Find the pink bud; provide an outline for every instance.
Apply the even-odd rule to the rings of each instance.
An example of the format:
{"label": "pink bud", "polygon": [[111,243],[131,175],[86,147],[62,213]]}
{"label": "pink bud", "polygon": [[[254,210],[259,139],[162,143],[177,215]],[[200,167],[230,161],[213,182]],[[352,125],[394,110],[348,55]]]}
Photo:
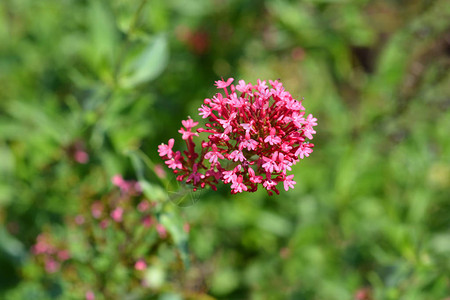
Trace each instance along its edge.
{"label": "pink bud", "polygon": [[121,187],[124,182],[124,181],[123,177],[119,174],[115,175],[114,175],[111,180],[114,185],[118,187]]}
{"label": "pink bud", "polygon": [[81,225],[84,224],[85,220],[84,216],[80,215],[77,215],[75,218],[75,222],[77,225]]}
{"label": "pink bud", "polygon": [[68,260],[70,258],[70,254],[68,250],[59,250],[57,254],[58,258],[62,261]]}
{"label": "pink bud", "polygon": [[93,291],[89,290],[90,291],[87,291],[85,295],[86,299],[87,300],[95,300],[95,295]]}
{"label": "pink bud", "polygon": [[87,152],[80,150],[76,150],[75,154],[74,152],[74,157],[75,161],[81,164],[86,164],[89,160],[89,154]]}
{"label": "pink bud", "polygon": [[148,210],[150,207],[150,203],[146,200],[141,201],[138,205],[138,209],[140,212],[144,212]]}
{"label": "pink bud", "polygon": [[157,224],[156,228],[158,233],[160,237],[161,238],[163,239],[167,237],[167,232],[165,228],[162,224]]}
{"label": "pink bud", "polygon": [[147,216],[143,218],[142,221],[142,225],[146,228],[148,228],[152,226],[153,224],[153,219],[149,216]]}
{"label": "pink bud", "polygon": [[45,262],[45,269],[47,273],[54,273],[59,270],[60,266],[60,264],[56,261],[51,258],[47,258]]}
{"label": "pink bud", "polygon": [[100,226],[102,229],[106,229],[109,223],[110,222],[106,219],[105,219],[100,222]]}
{"label": "pink bud", "polygon": [[163,165],[158,164],[154,166],[154,170],[156,174],[159,178],[164,178],[166,177],[166,173],[162,166]]}
{"label": "pink bud", "polygon": [[135,264],[135,269],[139,271],[142,271],[146,269],[147,267],[147,265],[143,259],[139,259]]}
{"label": "pink bud", "polygon": [[123,221],[122,220],[123,214],[123,208],[119,207],[117,207],[117,208],[112,211],[114,212],[111,212],[111,217],[114,221],[119,222]]}
{"label": "pink bud", "polygon": [[92,216],[96,219],[100,218],[101,215],[103,210],[103,204],[99,201],[95,201],[91,206],[91,210]]}

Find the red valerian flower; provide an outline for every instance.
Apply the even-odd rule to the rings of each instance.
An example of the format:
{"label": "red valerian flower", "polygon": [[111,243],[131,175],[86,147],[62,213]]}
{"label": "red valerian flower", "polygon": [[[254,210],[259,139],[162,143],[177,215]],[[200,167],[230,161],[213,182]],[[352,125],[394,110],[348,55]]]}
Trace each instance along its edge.
{"label": "red valerian flower", "polygon": [[[269,80],[270,87],[265,81],[258,80],[256,85],[240,80],[237,86],[232,85],[233,79],[215,81],[217,88],[224,90],[224,94],[218,93],[211,98],[205,99],[199,110],[201,118],[209,120],[204,127],[192,130],[199,124],[190,118],[181,122],[183,126],[179,131],[186,143],[187,150],[173,152],[174,139],[170,139],[168,145],[160,144],[158,151],[160,155],[177,176],[177,180],[185,182],[194,186],[194,190],[208,186],[215,190],[220,181],[231,186],[231,193],[255,192],[261,184],[271,196],[274,192],[278,194],[277,184],[282,182],[285,190],[293,188],[296,183],[293,179],[294,175],[286,175],[293,165],[313,152],[314,144],[309,142],[316,132],[313,127],[317,125],[317,119],[311,114],[305,116],[302,100],[296,100],[284,88],[281,82]],[[201,150],[196,150],[193,137],[203,133],[208,133],[207,139],[201,142]]]}

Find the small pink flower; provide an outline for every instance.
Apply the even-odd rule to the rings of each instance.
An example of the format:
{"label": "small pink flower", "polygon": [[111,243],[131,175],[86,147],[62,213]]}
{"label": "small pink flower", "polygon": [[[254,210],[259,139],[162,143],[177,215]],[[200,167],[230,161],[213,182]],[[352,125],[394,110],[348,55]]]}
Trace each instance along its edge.
{"label": "small pink flower", "polygon": [[312,147],[310,145],[312,144],[303,144],[296,150],[295,155],[296,156],[298,156],[299,155],[302,160],[305,157],[309,157],[309,154],[313,152]]}
{"label": "small pink flower", "polygon": [[157,224],[156,227],[156,229],[160,238],[165,239],[167,236],[167,232],[165,227],[161,224]]}
{"label": "small pink flower", "polygon": [[193,182],[194,185],[201,181],[201,179],[205,178],[205,175],[198,172],[197,173],[197,169],[198,167],[196,163],[193,167],[193,171],[188,177],[186,181],[187,183],[192,182]]}
{"label": "small pink flower", "polygon": [[86,164],[89,160],[89,154],[85,151],[80,150],[76,150],[74,154],[74,160],[81,164]]}
{"label": "small pink flower", "polygon": [[60,267],[60,263],[56,261],[51,258],[46,258],[45,263],[45,269],[47,273],[54,273],[58,271]]}
{"label": "small pink flower", "polygon": [[239,80],[237,87],[236,85],[236,90],[237,90],[243,93],[246,93],[251,90],[251,84],[249,84],[247,85],[244,80]]}
{"label": "small pink flower", "polygon": [[114,175],[111,180],[111,181],[115,186],[119,187],[122,193],[127,194],[140,194],[142,191],[141,187],[139,183],[139,182],[134,181],[130,181],[124,180],[122,176],[120,174]]}
{"label": "small pink flower", "polygon": [[250,134],[251,133],[256,133],[256,131],[253,127],[254,120],[253,122],[253,120],[249,123],[241,123],[240,125],[245,131],[246,136]]}
{"label": "small pink flower", "polygon": [[85,295],[86,300],[95,300],[95,295],[93,291],[90,290],[86,292]]}
{"label": "small pink flower", "polygon": [[268,143],[267,142],[271,145],[277,144],[281,143],[281,139],[277,136],[275,134],[275,129],[272,128],[270,132],[270,135],[265,138],[264,141],[264,142]]}
{"label": "small pink flower", "polygon": [[232,192],[233,193],[238,193],[249,190],[245,184],[243,184],[243,179],[242,175],[239,175],[236,179],[231,186]]}
{"label": "small pink flower", "polygon": [[120,222],[122,221],[123,213],[124,209],[120,207],[116,207],[111,213],[111,218],[116,222]]}
{"label": "small pink flower", "polygon": [[189,130],[194,127],[198,125],[198,122],[194,122],[190,117],[186,120],[184,120],[183,119],[182,124],[187,130]]}
{"label": "small pink flower", "polygon": [[183,140],[187,140],[192,137],[195,136],[199,136],[199,134],[195,132],[191,132],[189,128],[189,130],[184,130],[186,129],[181,128],[178,132],[182,134],[182,138]]}
{"label": "small pink flower", "polygon": [[223,179],[224,183],[234,182],[236,180],[237,176],[234,171],[235,170],[232,170],[228,171],[224,171],[223,174]]}
{"label": "small pink flower", "polygon": [[232,128],[232,124],[231,126],[232,120],[233,122],[236,116],[236,113],[232,113],[229,117],[230,118],[224,119],[218,119],[218,122],[222,125],[224,129],[227,129],[228,127]]}
{"label": "small pink flower", "polygon": [[113,184],[114,185],[120,188],[124,183],[125,182],[123,178],[120,174],[117,174],[112,177],[111,181]]}
{"label": "small pink flower", "polygon": [[[372,293],[370,288],[366,287],[367,288],[361,288],[356,291],[354,298],[356,300],[368,300],[372,299]],[[446,300],[450,298],[446,298],[442,300]]]}
{"label": "small pink flower", "polygon": [[246,161],[246,159],[243,154],[240,150],[234,150],[229,156],[229,158],[230,160],[243,162],[245,159]]}
{"label": "small pink flower", "polygon": [[318,126],[316,125],[318,125],[317,120],[317,118],[314,118],[312,114],[309,114],[306,120],[306,123],[308,127]]}
{"label": "small pink flower", "polygon": [[183,165],[180,159],[181,158],[181,154],[178,150],[173,157],[165,161],[167,162],[165,162],[168,166],[168,167],[174,170],[178,168],[178,169],[182,169],[183,167]]}
{"label": "small pink flower", "polygon": [[168,140],[168,145],[162,144],[158,146],[158,151],[160,156],[162,157],[166,156],[171,159],[173,151],[172,150],[174,144],[174,140],[173,138]]}
{"label": "small pink flower", "polygon": [[143,259],[139,259],[135,264],[135,266],[134,266],[136,270],[141,271],[145,270],[147,267],[147,265]]}
{"label": "small pink flower", "polygon": [[191,232],[190,231],[190,224],[188,223],[184,223],[183,228],[183,230],[187,233]]}
{"label": "small pink flower", "polygon": [[263,177],[261,176],[257,176],[255,172],[252,168],[248,168],[249,178],[250,176],[250,182],[255,183],[261,183],[263,179]]}
{"label": "small pink flower", "polygon": [[152,218],[150,217],[152,216],[145,216],[142,220],[142,225],[146,228],[150,228],[153,224],[154,223]]}
{"label": "small pink flower", "polygon": [[251,139],[249,139],[241,142],[239,146],[239,150],[247,149],[247,151],[255,150],[257,148],[258,144],[255,140]]}
{"label": "small pink flower", "polygon": [[109,224],[109,220],[105,219],[101,221],[100,224],[100,228],[105,229],[107,228]]}
{"label": "small pink flower", "polygon": [[70,254],[68,250],[62,250],[58,251],[57,255],[58,257],[61,261],[65,261],[69,259],[70,258]]}
{"label": "small pink flower", "polygon": [[84,216],[82,215],[78,215],[74,217],[76,218],[74,219],[76,224],[79,225],[80,225],[84,224],[85,220]]}
{"label": "small pink flower", "polygon": [[99,201],[95,201],[91,206],[91,210],[92,216],[96,219],[100,218],[102,214],[103,210],[103,204]]}
{"label": "small pink flower", "polygon": [[136,181],[134,183],[134,192],[138,194],[142,193],[142,188],[140,183]]}
{"label": "small pink flower", "polygon": [[219,80],[215,82],[217,84],[215,84],[219,89],[222,88],[227,88],[234,80],[233,78],[229,78],[226,82],[222,80]]}
{"label": "small pink flower", "polygon": [[287,121],[289,122],[292,121],[297,128],[302,128],[303,124],[305,124],[306,121],[304,117],[303,117],[305,113],[303,112],[300,113],[294,112],[290,118],[287,119],[291,119]]}
{"label": "small pink flower", "polygon": [[278,152],[274,152],[271,158],[263,157],[263,161],[265,161],[265,163],[261,166],[266,170],[264,171],[272,173],[275,171],[273,170],[279,171],[278,165],[277,164],[277,160]]}
{"label": "small pink flower", "polygon": [[37,255],[45,253],[51,252],[52,247],[48,240],[48,236],[42,233],[38,235],[36,239],[37,240],[36,244],[32,247],[32,251],[34,255]]}
{"label": "small pink flower", "polygon": [[201,104],[201,108],[197,109],[201,112],[200,113],[199,115],[203,117],[201,118],[207,118],[211,115],[212,111],[208,106],[202,105]]}
{"label": "small pink flower", "polygon": [[268,190],[270,190],[278,184],[274,181],[270,179],[267,179],[269,180],[265,180],[263,183],[263,186]]}
{"label": "small pink flower", "polygon": [[212,165],[213,164],[218,162],[218,159],[224,159],[224,157],[218,150],[216,146],[217,145],[213,145],[212,147],[212,151],[209,152],[204,155],[205,159],[209,159],[209,161]]}
{"label": "small pink flower", "polygon": [[166,173],[162,166],[160,164],[156,164],[154,167],[155,174],[160,178],[162,178],[162,179],[166,177]]}
{"label": "small pink flower", "polygon": [[148,200],[142,200],[138,205],[137,207],[140,212],[144,212],[148,210],[150,208],[150,204]]}
{"label": "small pink flower", "polygon": [[297,183],[291,179],[295,176],[294,175],[290,175],[288,176],[287,176],[283,183],[284,184],[284,188],[287,192],[289,188],[294,188],[294,185]]}

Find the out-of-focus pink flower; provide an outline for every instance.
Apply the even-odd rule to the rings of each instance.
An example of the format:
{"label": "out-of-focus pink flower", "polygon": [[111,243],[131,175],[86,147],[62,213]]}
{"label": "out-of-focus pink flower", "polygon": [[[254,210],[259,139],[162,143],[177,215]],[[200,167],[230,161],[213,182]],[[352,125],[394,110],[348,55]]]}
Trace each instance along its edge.
{"label": "out-of-focus pink flower", "polygon": [[161,224],[157,224],[156,227],[156,229],[159,235],[159,237],[163,239],[167,237],[167,232],[165,227]]}
{"label": "out-of-focus pink flower", "polygon": [[191,232],[190,231],[190,224],[188,223],[184,223],[183,228],[183,230],[187,233]]}
{"label": "out-of-focus pink flower", "polygon": [[86,164],[89,160],[89,155],[86,151],[80,150],[76,150],[74,154],[74,160],[81,164]]}
{"label": "out-of-focus pink flower", "polygon": [[158,164],[157,163],[154,167],[155,174],[160,178],[162,178],[162,179],[166,177],[166,173],[162,166],[163,165]]}
{"label": "out-of-focus pink flower", "polygon": [[144,212],[148,210],[150,208],[150,204],[148,200],[144,200],[140,202],[137,207],[140,212]]}
{"label": "out-of-focus pink flower", "polygon": [[50,237],[47,233],[42,233],[37,236],[36,240],[36,244],[32,247],[32,251],[34,255],[45,254],[43,253],[51,254],[55,253],[57,251],[56,248],[51,241]]}
{"label": "out-of-focus pink flower", "polygon": [[150,216],[145,216],[142,220],[142,225],[146,228],[150,228],[153,224],[154,222],[152,217]]}
{"label": "out-of-focus pink flower", "polygon": [[368,287],[364,288],[360,288],[360,289],[356,291],[355,296],[355,300],[370,300],[372,299],[371,292],[370,288],[366,288]]}
{"label": "out-of-focus pink flower", "polygon": [[95,300],[95,295],[93,291],[90,290],[86,292],[85,295],[86,300]]}
{"label": "out-of-focus pink flower", "polygon": [[103,210],[103,204],[99,201],[95,201],[91,206],[91,211],[92,215],[95,219],[99,219],[101,217]]}
{"label": "out-of-focus pink flower", "polygon": [[134,266],[136,270],[141,271],[145,270],[147,267],[147,265],[143,259],[139,259],[135,264],[135,266]]}
{"label": "out-of-focus pink flower", "polygon": [[69,259],[70,258],[70,254],[68,250],[62,250],[58,251],[57,255],[59,260],[61,261],[65,261]]}
{"label": "out-of-focus pink flower", "polygon": [[135,183],[134,181],[134,191],[139,194],[142,193],[142,188],[140,183],[136,181]]}
{"label": "out-of-focus pink flower", "polygon": [[124,212],[123,208],[119,207],[116,207],[111,213],[111,218],[116,222],[121,222],[123,217],[123,212]]}
{"label": "out-of-focus pink flower", "polygon": [[100,224],[100,228],[105,229],[108,227],[109,223],[110,222],[106,219],[105,219],[101,221]]}
{"label": "out-of-focus pink flower", "polygon": [[119,174],[112,176],[111,182],[116,186],[119,187],[122,193],[127,194],[139,194],[143,191],[140,185],[137,181],[129,180],[131,181],[124,180],[122,176]]}
{"label": "out-of-focus pink flower", "polygon": [[76,218],[74,219],[76,224],[79,225],[80,225],[84,224],[85,220],[84,216],[82,215],[78,215],[74,217]]}
{"label": "out-of-focus pink flower", "polygon": [[45,262],[45,269],[47,273],[54,273],[58,271],[60,267],[60,263],[56,261],[52,258],[50,257],[46,257]]}
{"label": "out-of-focus pink flower", "polygon": [[120,188],[124,182],[124,181],[123,177],[119,174],[117,174],[112,177],[111,182],[116,186]]}
{"label": "out-of-focus pink flower", "polygon": [[[312,153],[314,145],[310,141],[316,132],[313,127],[317,125],[317,119],[310,114],[305,118],[303,102],[295,99],[285,90],[281,82],[269,81],[270,86],[264,81],[258,79],[256,86],[241,80],[237,86],[232,85],[233,78],[215,81],[217,88],[224,90],[224,95],[218,92],[212,99],[207,98],[199,110],[199,115],[208,120],[204,128],[198,128],[196,133],[192,129],[198,123],[190,119],[182,121],[184,127],[179,130],[186,143],[187,151],[173,151],[174,139],[170,139],[168,145],[163,144],[159,146],[159,154],[177,176],[177,180],[192,184],[194,189],[203,188],[208,185],[215,190],[219,181],[231,185],[231,193],[255,192],[261,183],[269,194],[278,193],[277,185],[282,182],[285,190],[294,187],[293,175],[288,175],[286,171],[290,171],[292,166]],[[201,143],[202,151],[197,150],[193,137],[202,132],[209,134],[208,139]]]}

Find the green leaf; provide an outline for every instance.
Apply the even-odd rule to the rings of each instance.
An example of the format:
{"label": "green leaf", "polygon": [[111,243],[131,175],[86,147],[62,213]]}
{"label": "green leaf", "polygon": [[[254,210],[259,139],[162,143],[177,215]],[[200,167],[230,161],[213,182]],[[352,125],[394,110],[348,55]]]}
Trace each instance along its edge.
{"label": "green leaf", "polygon": [[92,1],[89,8],[88,24],[91,37],[91,43],[87,45],[86,53],[93,61],[98,71],[100,71],[106,62],[106,66],[111,67],[118,39],[118,34],[113,15],[109,7],[102,1]]}
{"label": "green leaf", "polygon": [[121,79],[121,85],[126,88],[131,88],[148,81],[150,81],[158,77],[164,70],[168,62],[168,45],[166,36],[161,34],[155,37],[142,52],[142,53],[128,63],[124,68],[124,73],[125,73]]}
{"label": "green leaf", "polygon": [[188,237],[187,233],[183,229],[183,225],[182,221],[179,216],[176,216],[170,213],[164,212],[166,213],[162,213],[159,219],[162,225],[164,225],[171,235],[173,239],[175,244],[180,252],[180,255],[186,269],[189,268],[188,245]]}
{"label": "green leaf", "polygon": [[2,252],[6,254],[11,258],[9,259],[13,259],[17,262],[23,262],[27,256],[27,252],[26,252],[23,244],[17,239],[9,234],[4,228],[0,227],[0,253]]}

